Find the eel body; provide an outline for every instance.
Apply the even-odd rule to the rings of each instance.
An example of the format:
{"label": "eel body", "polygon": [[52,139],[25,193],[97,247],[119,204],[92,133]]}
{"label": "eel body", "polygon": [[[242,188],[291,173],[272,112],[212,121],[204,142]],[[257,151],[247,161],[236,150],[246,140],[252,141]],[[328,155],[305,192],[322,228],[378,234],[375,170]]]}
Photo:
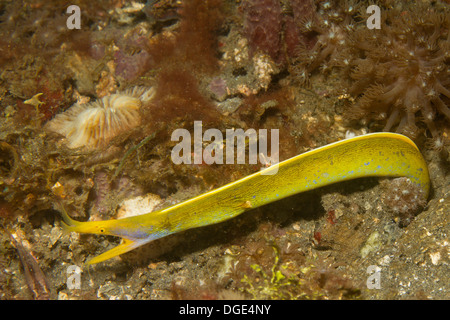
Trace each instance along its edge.
{"label": "eel body", "polygon": [[123,238],[122,244],[88,261],[88,265],[101,262],[129,251],[146,243],[184,230],[215,224],[232,218],[246,211],[287,197],[295,194],[335,183],[363,177],[407,177],[423,191],[423,197],[428,197],[430,186],[429,174],[425,160],[416,145],[408,138],[400,134],[388,133],[373,133],[336,142],[310,151],[276,164],[276,174],[270,174],[274,166],[265,169],[211,191],[164,209],[146,214],[115,220],[80,222],[73,219],[63,210],[62,215],[66,229],[73,232],[111,235]]}

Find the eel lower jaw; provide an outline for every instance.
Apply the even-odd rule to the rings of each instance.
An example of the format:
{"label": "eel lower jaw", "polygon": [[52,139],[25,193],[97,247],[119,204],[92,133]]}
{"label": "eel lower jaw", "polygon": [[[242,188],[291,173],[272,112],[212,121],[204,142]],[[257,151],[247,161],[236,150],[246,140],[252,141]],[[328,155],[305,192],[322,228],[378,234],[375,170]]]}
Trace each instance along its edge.
{"label": "eel lower jaw", "polygon": [[120,255],[130,251],[140,246],[141,246],[150,241],[146,239],[140,240],[132,240],[123,238],[121,243],[117,246],[89,260],[84,264],[89,265],[91,265],[99,263]]}

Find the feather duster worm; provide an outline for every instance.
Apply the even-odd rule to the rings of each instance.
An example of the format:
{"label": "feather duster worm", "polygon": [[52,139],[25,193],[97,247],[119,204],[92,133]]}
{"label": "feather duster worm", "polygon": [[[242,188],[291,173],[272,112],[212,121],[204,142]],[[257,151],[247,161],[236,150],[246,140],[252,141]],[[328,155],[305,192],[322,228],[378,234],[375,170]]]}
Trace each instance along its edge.
{"label": "feather duster worm", "polygon": [[91,103],[81,104],[76,104],[65,112],[58,115],[46,125],[46,129],[52,132],[58,133],[65,136],[68,148],[77,148],[81,147],[92,148],[104,146],[113,138],[119,134],[136,127],[141,123],[141,117],[140,110],[142,103],[150,101],[153,97],[155,92],[154,88],[135,87],[120,93],[113,94]]}

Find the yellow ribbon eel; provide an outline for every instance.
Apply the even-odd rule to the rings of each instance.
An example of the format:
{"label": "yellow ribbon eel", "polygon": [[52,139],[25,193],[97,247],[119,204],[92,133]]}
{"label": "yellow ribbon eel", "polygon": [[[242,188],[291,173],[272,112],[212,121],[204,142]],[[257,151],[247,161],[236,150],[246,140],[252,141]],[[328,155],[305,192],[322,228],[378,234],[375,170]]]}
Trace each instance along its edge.
{"label": "yellow ribbon eel", "polygon": [[388,133],[373,133],[352,138],[333,143],[299,155],[279,163],[276,174],[271,175],[269,170],[273,170],[274,166],[265,169],[211,191],[164,209],[146,214],[121,219],[101,221],[81,222],[72,219],[62,209],[63,225],[71,232],[111,235],[123,238],[123,242],[116,247],[88,261],[87,264],[95,264],[127,252],[156,239],[185,230],[214,224],[230,219],[246,211],[287,197],[302,192],[339,182],[362,177],[406,177],[423,190],[424,200],[428,198],[430,183],[427,165],[416,145],[408,138],[400,134]]}

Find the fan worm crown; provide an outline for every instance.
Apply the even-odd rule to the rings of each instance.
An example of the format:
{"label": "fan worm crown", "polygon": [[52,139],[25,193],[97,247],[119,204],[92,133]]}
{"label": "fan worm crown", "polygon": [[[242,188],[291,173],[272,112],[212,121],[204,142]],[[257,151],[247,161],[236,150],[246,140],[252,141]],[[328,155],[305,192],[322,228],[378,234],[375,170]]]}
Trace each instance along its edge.
{"label": "fan worm crown", "polygon": [[119,134],[136,127],[141,123],[141,117],[140,110],[142,103],[150,101],[153,97],[155,92],[154,88],[136,87],[122,92],[109,95],[91,103],[81,104],[75,104],[65,112],[58,115],[46,125],[47,130],[64,135],[67,140],[67,146],[70,148],[78,148],[80,147],[93,148],[106,145],[110,140]]}

